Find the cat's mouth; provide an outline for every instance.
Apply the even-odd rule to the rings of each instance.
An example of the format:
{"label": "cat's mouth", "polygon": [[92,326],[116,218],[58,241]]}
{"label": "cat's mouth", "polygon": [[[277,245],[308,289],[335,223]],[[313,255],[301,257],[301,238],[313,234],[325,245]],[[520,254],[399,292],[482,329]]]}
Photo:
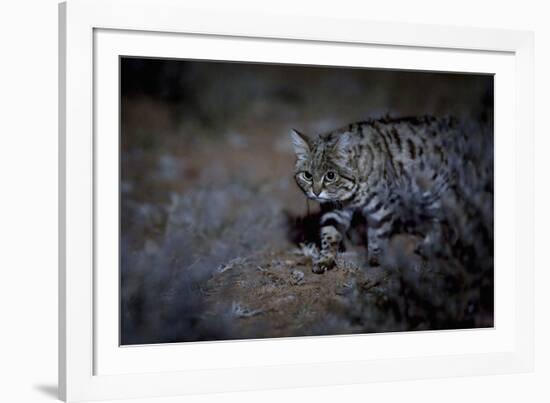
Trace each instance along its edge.
{"label": "cat's mouth", "polygon": [[333,202],[337,201],[337,199],[324,197],[316,196],[308,196],[309,199],[319,202]]}
{"label": "cat's mouth", "polygon": [[344,202],[349,200],[353,198],[355,194],[355,187],[354,189],[341,197],[334,197],[328,194],[324,191],[317,195],[311,191],[305,193],[307,198],[321,203],[334,202]]}
{"label": "cat's mouth", "polygon": [[325,191],[323,191],[319,194],[317,195],[310,191],[306,192],[306,196],[308,199],[320,202],[333,202],[338,200],[334,198],[327,195]]}

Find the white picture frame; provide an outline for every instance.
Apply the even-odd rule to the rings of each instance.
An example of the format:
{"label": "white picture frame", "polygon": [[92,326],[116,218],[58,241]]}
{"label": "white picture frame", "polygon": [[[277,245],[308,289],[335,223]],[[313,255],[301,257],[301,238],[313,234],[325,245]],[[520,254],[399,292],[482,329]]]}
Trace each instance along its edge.
{"label": "white picture frame", "polygon": [[[60,127],[59,154],[60,158],[59,387],[61,398],[67,401],[160,396],[285,387],[327,385],[420,378],[531,371],[533,367],[533,164],[533,34],[528,32],[404,24],[254,14],[246,15],[187,9],[184,3],[164,0],[72,0],[60,5]],[[112,67],[120,54],[162,57],[215,58],[225,60],[295,62],[448,71],[495,73],[495,180],[496,296],[495,329],[484,330],[301,338],[197,344],[183,344],[122,348],[117,345],[116,304],[118,281],[112,265],[116,242],[110,229],[117,219],[113,212],[117,196],[108,190],[119,184],[108,175],[117,165],[118,147],[105,134],[117,127],[118,77]],[[504,226],[502,217],[513,222]],[[377,61],[364,60],[366,54]]]}

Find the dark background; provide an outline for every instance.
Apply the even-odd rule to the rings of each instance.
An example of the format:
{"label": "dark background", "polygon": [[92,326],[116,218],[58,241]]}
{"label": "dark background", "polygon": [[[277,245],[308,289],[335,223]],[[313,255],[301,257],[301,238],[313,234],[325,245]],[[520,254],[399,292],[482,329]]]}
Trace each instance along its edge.
{"label": "dark background", "polygon": [[[361,120],[385,116],[454,116],[478,134],[474,164],[492,167],[493,76],[459,74],[194,61],[121,58],[121,344],[435,329],[493,326],[493,286],[492,247],[481,247],[474,233],[465,235],[464,244],[473,245],[466,259],[463,248],[445,262],[434,259],[426,270],[420,272],[401,243],[395,247],[395,262],[376,270],[367,269],[362,261],[360,236],[353,239],[346,252],[351,266],[323,276],[312,276],[306,259],[295,250],[299,240],[306,241],[304,222],[315,223],[317,206],[308,206],[293,181],[293,156],[288,135],[291,128],[313,134]],[[492,229],[492,182],[481,211]]]}

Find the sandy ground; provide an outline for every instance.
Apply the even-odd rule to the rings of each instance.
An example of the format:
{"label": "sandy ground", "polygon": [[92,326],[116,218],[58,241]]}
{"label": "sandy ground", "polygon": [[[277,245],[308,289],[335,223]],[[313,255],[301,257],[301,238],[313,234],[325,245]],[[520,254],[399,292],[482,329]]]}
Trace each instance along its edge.
{"label": "sandy ground", "polygon": [[361,333],[365,331],[365,326],[361,322],[364,307],[360,303],[354,306],[357,301],[369,298],[379,304],[384,304],[383,298],[378,298],[383,294],[388,275],[382,267],[364,268],[360,250],[342,253],[335,268],[321,275],[312,273],[312,259],[301,249],[268,252],[245,258],[238,258],[221,266],[208,282],[205,291],[207,295],[206,302],[209,307],[205,315],[213,319],[227,314],[227,305],[224,301],[232,301],[230,314],[237,319],[240,337],[249,338],[276,337]]}

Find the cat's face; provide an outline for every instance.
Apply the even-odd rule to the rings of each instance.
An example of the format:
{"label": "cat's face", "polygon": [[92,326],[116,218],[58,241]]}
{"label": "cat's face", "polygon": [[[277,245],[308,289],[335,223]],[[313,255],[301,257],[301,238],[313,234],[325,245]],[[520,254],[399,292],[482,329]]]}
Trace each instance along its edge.
{"label": "cat's face", "polygon": [[328,140],[320,137],[313,141],[297,131],[293,130],[291,136],[294,149],[297,158],[295,166],[295,179],[298,185],[308,198],[322,202],[342,202],[348,200],[354,195],[356,188],[356,182],[348,160],[347,143],[344,139]]}

